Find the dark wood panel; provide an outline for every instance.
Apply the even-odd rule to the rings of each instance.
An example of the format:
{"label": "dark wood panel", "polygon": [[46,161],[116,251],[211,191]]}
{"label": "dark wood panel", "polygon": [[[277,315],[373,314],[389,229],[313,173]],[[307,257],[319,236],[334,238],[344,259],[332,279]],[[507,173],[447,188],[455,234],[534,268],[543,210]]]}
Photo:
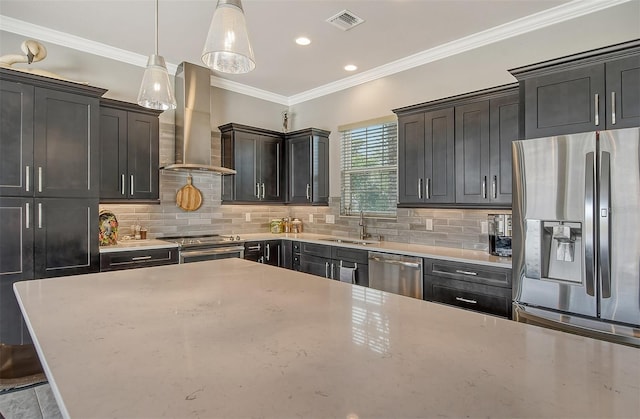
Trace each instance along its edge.
{"label": "dark wood panel", "polygon": [[427,159],[425,152],[425,118],[423,113],[404,116],[399,116],[398,121],[398,198],[400,203],[419,203],[423,202],[424,191],[420,179],[425,179],[425,162]]}
{"label": "dark wood panel", "polygon": [[[607,128],[612,129],[635,127],[640,126],[640,55],[634,56],[607,62],[605,66],[606,73],[607,107]],[[615,124],[613,119],[615,113]]]}
{"label": "dark wood panel", "polygon": [[311,137],[303,137],[301,138],[295,138],[287,139],[287,155],[288,177],[288,197],[287,202],[294,204],[304,204],[310,202],[311,185],[312,181],[311,176],[312,171],[311,148]]}
{"label": "dark wood panel", "polygon": [[430,301],[439,302],[458,307],[471,310],[495,315],[510,318],[511,316],[511,294],[509,290],[503,288],[493,287],[466,282],[450,280],[446,280],[436,277],[425,276],[425,299]]}
{"label": "dark wood panel", "polygon": [[327,278],[331,278],[331,268],[332,260],[327,258],[301,253],[300,258],[300,271],[314,275],[323,277]]}
{"label": "dark wood panel", "polygon": [[259,166],[260,172],[260,181],[264,186],[264,194],[261,199],[264,201],[282,201],[284,197],[283,179],[284,179],[283,173],[284,171],[282,166],[283,160],[283,139],[263,136],[260,139],[260,162]]}
{"label": "dark wood panel", "polygon": [[[127,163],[129,179],[129,197],[136,199],[159,199],[159,122],[158,117],[150,115],[128,112],[128,130],[127,134],[128,144],[128,158]],[[133,175],[133,181],[130,180]]]}
{"label": "dark wood panel", "polygon": [[269,240],[264,242],[264,263],[268,265],[281,267],[283,264],[283,254],[282,244],[281,240]]}
{"label": "dark wood panel", "polygon": [[239,201],[258,201],[258,143],[259,139],[258,135],[241,132],[235,132],[234,137],[235,161],[236,176],[235,174],[235,199]]}
{"label": "dark wood panel", "polygon": [[516,92],[510,95],[490,100],[490,117],[491,121],[490,136],[490,202],[495,203],[511,205],[512,201],[512,141],[519,139],[519,96]]}
{"label": "dark wood panel", "polygon": [[0,197],[0,278],[10,280],[33,279],[33,246],[34,241],[33,211],[33,198],[20,198]]}
{"label": "dark wood panel", "polygon": [[423,187],[423,195],[427,203],[453,203],[455,199],[455,138],[454,107],[425,113],[425,177]]}
{"label": "dark wood panel", "polygon": [[332,258],[338,260],[342,260],[351,262],[355,262],[359,264],[368,264],[368,251],[350,248],[336,246],[332,248]]}
{"label": "dark wood panel", "polygon": [[127,112],[123,110],[101,107],[100,132],[100,199],[119,199],[126,198],[128,189],[127,174]]}
{"label": "dark wood panel", "polygon": [[100,272],[106,271],[121,270],[173,264],[178,264],[179,252],[177,248],[167,248],[165,249],[151,249],[131,251],[100,253]]}
{"label": "dark wood panel", "polygon": [[425,274],[436,276],[449,279],[478,283],[487,285],[507,288],[511,288],[512,282],[511,269],[472,264],[463,263],[438,260],[425,259]]}
{"label": "dark wood panel", "polygon": [[311,200],[314,205],[324,205],[328,204],[329,192],[329,141],[328,137],[313,135],[313,150],[311,170],[312,170],[311,196]]}
{"label": "dark wood panel", "polygon": [[300,249],[301,254],[313,255],[323,257],[328,259],[332,259],[332,246],[323,245],[312,243],[302,242],[301,245],[301,251]]}
{"label": "dark wood panel", "polygon": [[455,134],[456,184],[456,203],[487,203],[489,196],[488,192],[489,186],[490,130],[489,101],[488,100],[455,107],[455,120],[456,130]]}

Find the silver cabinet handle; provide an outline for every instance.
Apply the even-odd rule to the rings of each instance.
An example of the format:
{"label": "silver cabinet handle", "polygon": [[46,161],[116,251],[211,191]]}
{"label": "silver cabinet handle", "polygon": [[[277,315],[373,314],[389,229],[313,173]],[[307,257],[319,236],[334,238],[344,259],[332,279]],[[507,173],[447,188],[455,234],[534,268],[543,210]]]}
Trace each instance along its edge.
{"label": "silver cabinet handle", "polygon": [[335,264],[333,263],[331,263],[331,274],[330,278],[333,279],[335,279]]}
{"label": "silver cabinet handle", "polygon": [[133,196],[134,194],[134,174],[130,175],[130,195]]}
{"label": "silver cabinet handle", "polygon": [[456,300],[459,301],[472,304],[477,304],[477,301],[475,300],[468,299],[460,297],[455,297]]}
{"label": "silver cabinet handle", "polygon": [[599,237],[600,243],[598,256],[599,260],[602,292],[602,298],[611,298],[611,255],[610,236],[611,232],[610,227],[611,223],[610,208],[610,197],[611,193],[610,186],[610,152],[602,152],[600,163],[600,174],[599,203],[600,217],[599,224]]}
{"label": "silver cabinet handle", "polygon": [[430,178],[426,178],[425,186],[426,194],[426,199],[431,199],[431,188],[430,186],[431,180]]}
{"label": "silver cabinet handle", "polygon": [[494,175],[493,177],[492,184],[492,195],[493,199],[497,199],[497,176]]}
{"label": "silver cabinet handle", "polygon": [[483,177],[482,186],[482,196],[485,200],[487,197],[486,191],[487,181],[487,177],[485,176]]}
{"label": "silver cabinet handle", "polygon": [[583,235],[585,246],[585,283],[587,295],[595,296],[595,262],[594,235],[593,222],[594,224],[595,193],[594,152],[590,152],[586,154],[585,181],[584,226],[584,231]]}
{"label": "silver cabinet handle", "polygon": [[125,195],[126,194],[125,187],[125,182],[126,184],[125,178],[125,174],[121,174],[121,195]]}
{"label": "silver cabinet handle", "polygon": [[328,278],[329,278],[329,262],[325,262],[325,277]]}
{"label": "silver cabinet handle", "polygon": [[598,126],[599,124],[599,95],[597,92],[594,96],[594,100],[595,116],[595,125]]}
{"label": "silver cabinet handle", "polygon": [[306,187],[306,199],[309,200],[311,199],[310,192],[310,184],[307,184]]}
{"label": "silver cabinet handle", "polygon": [[259,199],[260,197],[260,184],[258,183],[256,183],[256,191],[254,195]]}
{"label": "silver cabinet handle", "polygon": [[43,178],[43,174],[42,167],[38,167],[38,192],[42,192]]}
{"label": "silver cabinet handle", "polygon": [[30,168],[27,164],[25,171],[25,188],[26,192],[29,192],[30,190]]}
{"label": "silver cabinet handle", "polygon": [[247,247],[247,250],[258,250],[258,252],[261,248],[261,245],[254,245],[256,246],[251,246]]}
{"label": "silver cabinet handle", "polygon": [[472,276],[476,276],[478,275],[477,272],[461,270],[456,270],[455,272],[460,274]]}
{"label": "silver cabinet handle", "polygon": [[147,260],[148,260],[152,258],[152,256],[140,256],[138,257],[134,257],[130,260],[134,261]]}
{"label": "silver cabinet handle", "polygon": [[265,257],[267,261],[270,261],[270,245],[268,242],[265,246]]}
{"label": "silver cabinet handle", "polygon": [[611,93],[611,108],[612,110],[611,115],[612,121],[612,125],[615,125],[616,123],[616,93],[617,92],[613,91]]}
{"label": "silver cabinet handle", "polygon": [[41,229],[42,227],[42,203],[38,203],[38,228]]}
{"label": "silver cabinet handle", "polygon": [[263,183],[261,184],[262,192],[262,199],[265,199],[265,184]]}
{"label": "silver cabinet handle", "polygon": [[30,205],[27,201],[27,203],[25,203],[25,228],[28,229],[30,228]]}
{"label": "silver cabinet handle", "polygon": [[422,199],[422,179],[420,178],[418,178],[417,189],[418,187],[418,199]]}

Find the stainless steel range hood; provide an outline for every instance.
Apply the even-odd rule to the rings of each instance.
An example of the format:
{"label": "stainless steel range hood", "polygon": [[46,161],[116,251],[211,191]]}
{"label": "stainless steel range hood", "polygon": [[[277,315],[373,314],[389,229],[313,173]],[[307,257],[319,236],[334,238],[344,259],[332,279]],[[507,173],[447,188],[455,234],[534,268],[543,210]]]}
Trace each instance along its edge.
{"label": "stainless steel range hood", "polygon": [[184,62],[178,66],[175,78],[175,93],[177,104],[175,115],[175,163],[160,168],[164,170],[185,171],[203,171],[222,175],[227,174],[235,174],[236,170],[212,165],[211,159],[210,84],[210,69]]}

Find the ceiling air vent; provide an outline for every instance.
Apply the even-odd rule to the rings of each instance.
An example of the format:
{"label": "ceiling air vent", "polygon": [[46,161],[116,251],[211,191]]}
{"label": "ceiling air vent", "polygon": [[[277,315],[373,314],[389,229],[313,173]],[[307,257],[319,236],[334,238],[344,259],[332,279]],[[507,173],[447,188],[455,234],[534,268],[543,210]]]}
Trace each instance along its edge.
{"label": "ceiling air vent", "polygon": [[329,18],[325,21],[345,31],[351,29],[360,24],[365,20],[357,16],[350,11],[346,9]]}

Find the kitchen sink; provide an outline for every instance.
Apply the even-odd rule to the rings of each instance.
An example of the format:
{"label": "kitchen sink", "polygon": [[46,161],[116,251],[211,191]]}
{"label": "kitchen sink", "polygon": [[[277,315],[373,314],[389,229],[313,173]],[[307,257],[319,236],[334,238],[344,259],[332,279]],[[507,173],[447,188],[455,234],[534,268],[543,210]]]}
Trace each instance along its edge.
{"label": "kitchen sink", "polygon": [[337,243],[353,244],[362,245],[378,244],[381,242],[377,241],[373,241],[361,240],[353,239],[333,238],[322,238],[324,239],[320,239],[320,240],[332,242]]}

